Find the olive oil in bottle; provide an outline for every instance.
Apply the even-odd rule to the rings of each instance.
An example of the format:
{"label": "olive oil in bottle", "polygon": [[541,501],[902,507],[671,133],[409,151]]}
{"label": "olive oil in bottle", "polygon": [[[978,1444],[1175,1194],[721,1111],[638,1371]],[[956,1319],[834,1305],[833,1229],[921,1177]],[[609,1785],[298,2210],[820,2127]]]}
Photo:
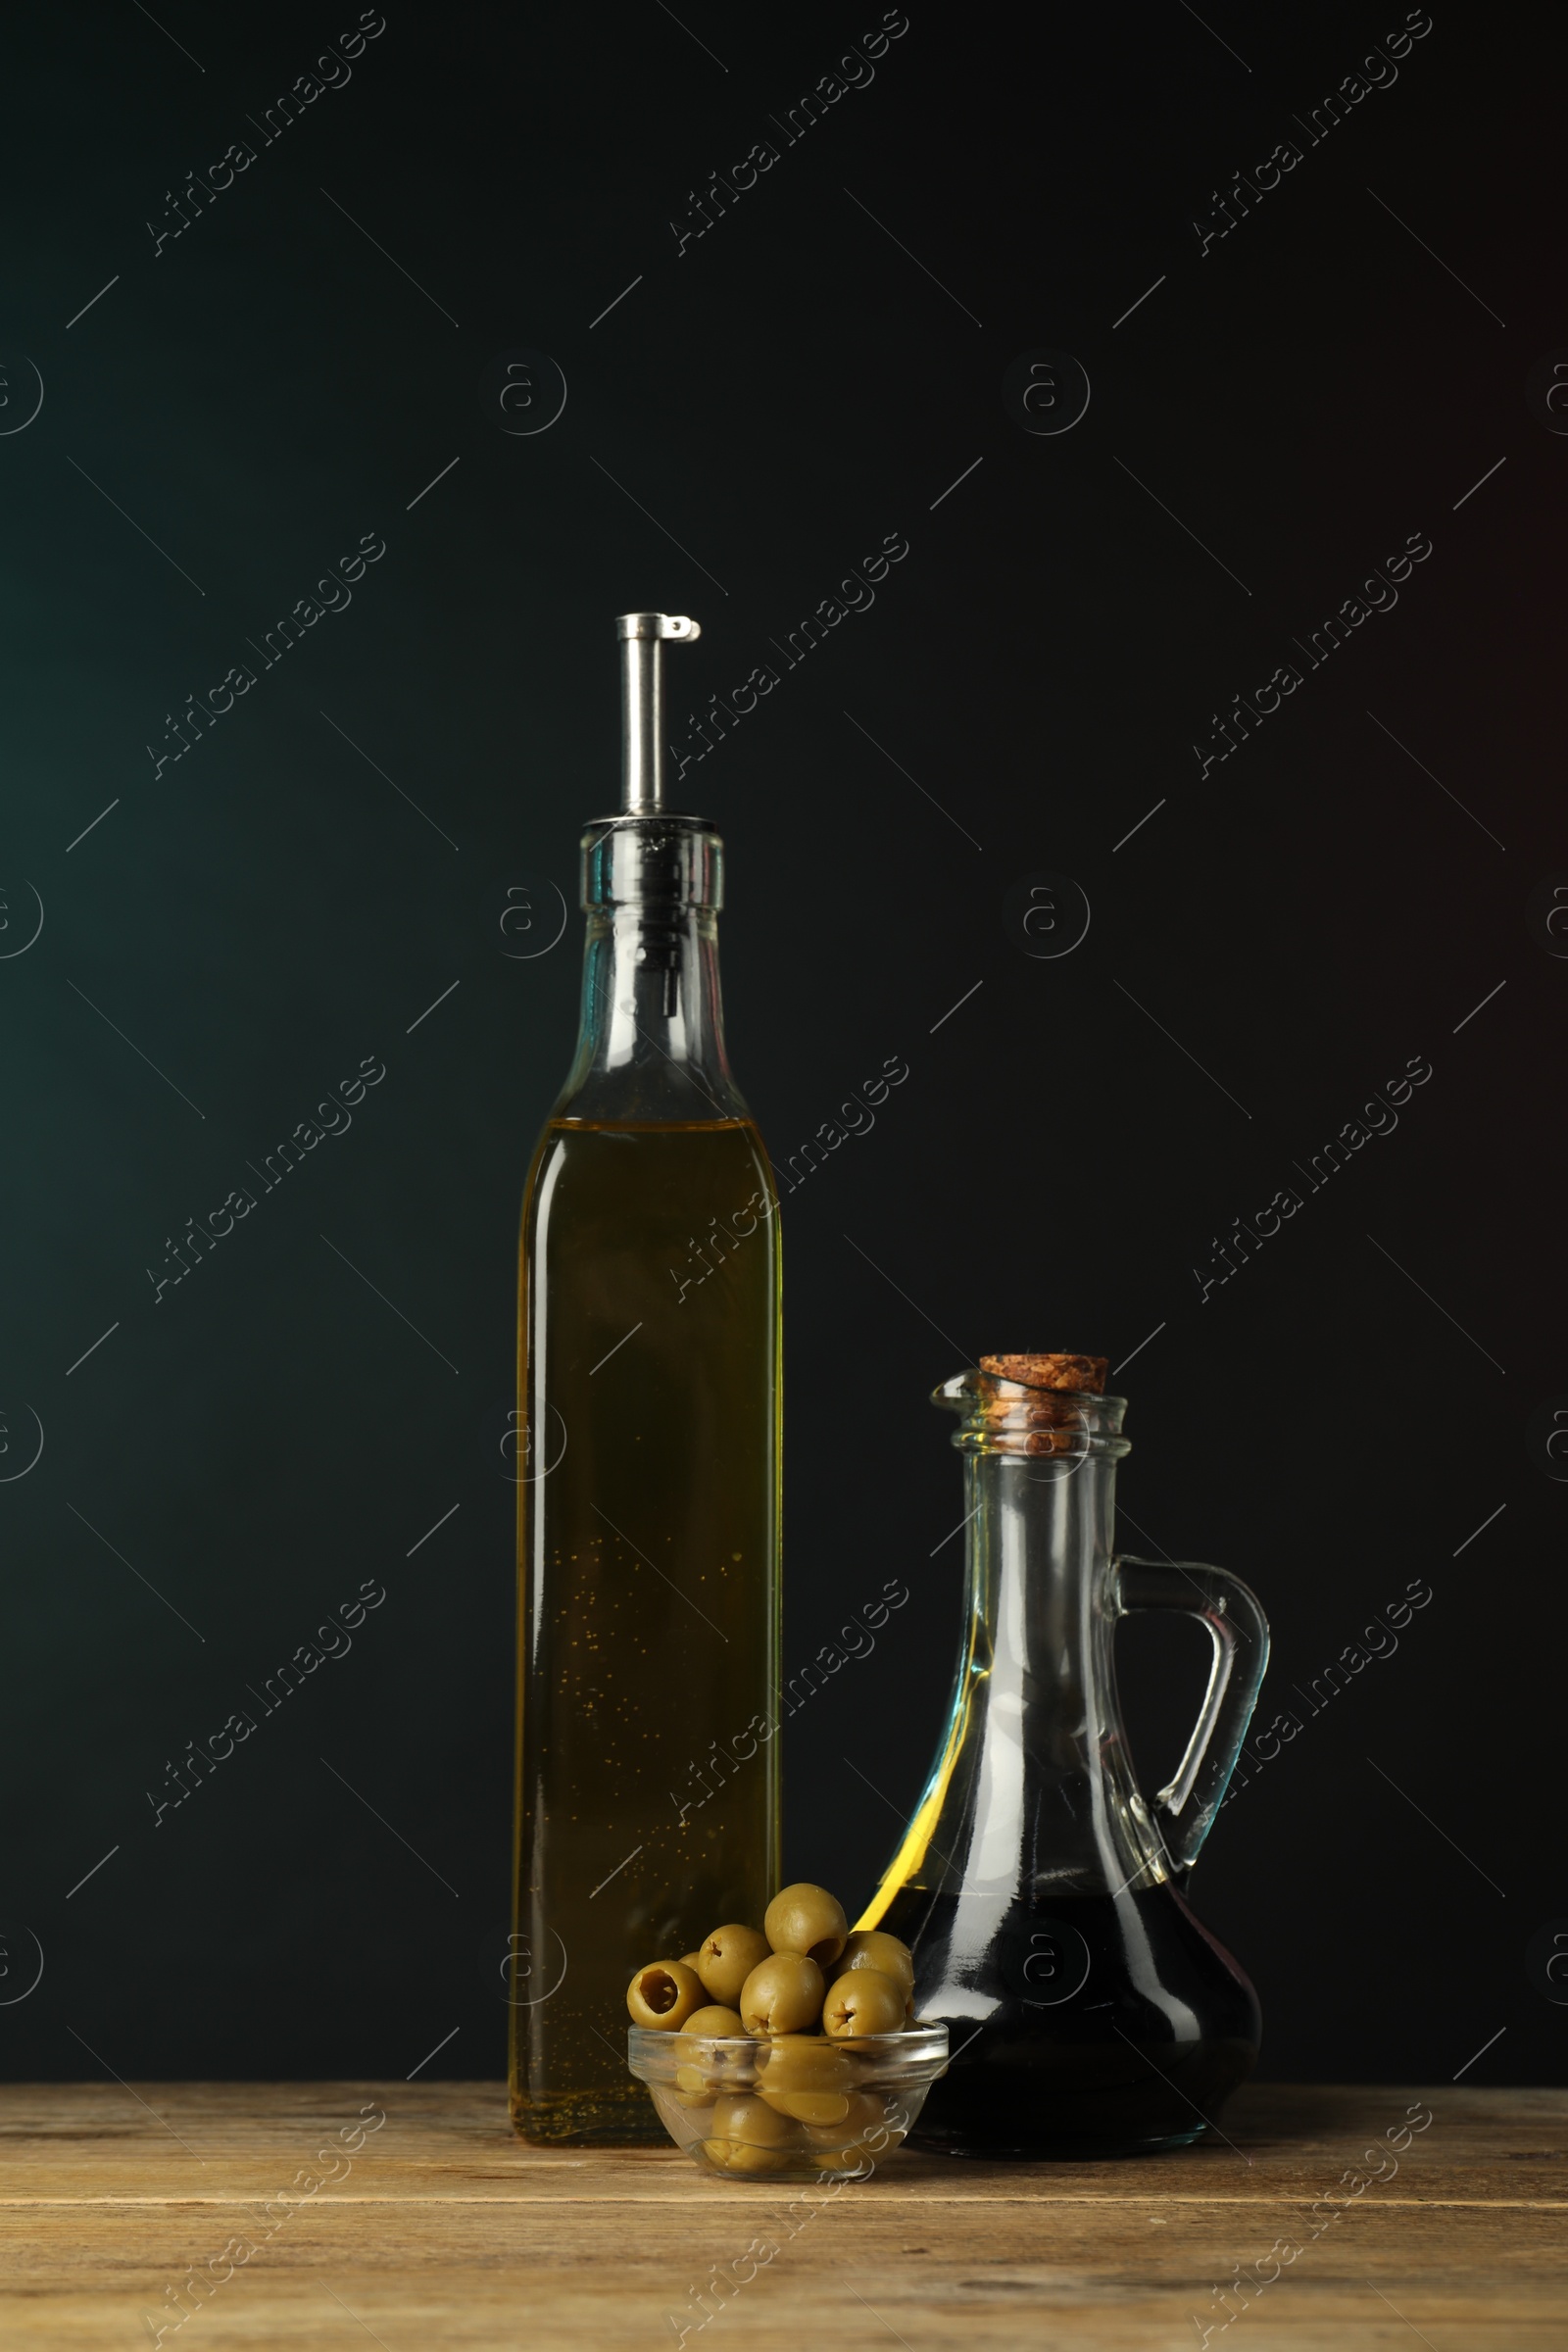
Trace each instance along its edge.
{"label": "olive oil in bottle", "polygon": [[656,613],[620,617],[624,706],[623,812],[590,824],[582,843],[587,931],[582,1024],[575,1063],[534,1153],[523,1203],[518,1310],[519,1423],[528,1443],[518,1494],[518,1707],[514,1922],[510,1974],[512,2120],[528,2140],[630,2144],[665,2138],[647,2093],[627,2071],[625,1987],[639,1964],[683,1955],[718,1922],[760,1918],[776,1885],[778,1859],[780,1276],[777,1195],[765,1151],[730,1074],[723,1040],[715,952],[723,849],[708,824],[661,808],[662,644],[695,638],[696,623]]}

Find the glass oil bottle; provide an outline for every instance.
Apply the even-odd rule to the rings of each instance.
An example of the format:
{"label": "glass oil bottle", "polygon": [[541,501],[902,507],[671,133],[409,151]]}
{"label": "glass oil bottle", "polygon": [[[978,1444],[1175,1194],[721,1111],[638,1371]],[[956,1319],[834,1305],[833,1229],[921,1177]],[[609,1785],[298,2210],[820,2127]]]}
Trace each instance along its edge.
{"label": "glass oil bottle", "polygon": [[663,2140],[662,2125],[625,2065],[625,1986],[639,1964],[689,1952],[717,1922],[760,1918],[777,1884],[781,1341],[778,1198],[767,1154],[731,1075],[723,1039],[715,938],[724,853],[710,825],[662,807],[662,647],[700,634],[684,616],[622,614],[623,808],[589,825],[582,839],[582,900],[588,923],[577,1057],[535,1150],[523,1200],[518,1301],[518,1424],[527,1444],[518,1490],[518,1704],[514,1914],[509,1979],[512,2120],[528,2140],[624,2144]]}

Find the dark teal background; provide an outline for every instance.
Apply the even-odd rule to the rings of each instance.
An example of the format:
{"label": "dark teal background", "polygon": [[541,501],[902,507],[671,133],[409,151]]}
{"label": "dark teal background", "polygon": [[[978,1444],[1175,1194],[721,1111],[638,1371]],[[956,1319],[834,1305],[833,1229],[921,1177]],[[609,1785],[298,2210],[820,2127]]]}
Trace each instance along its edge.
{"label": "dark teal background", "polygon": [[[787,1203],[789,1671],[897,1575],[913,1596],[791,1730],[789,1867],[862,1898],[923,1779],[957,1642],[959,1472],[925,1392],[982,1349],[1067,1348],[1127,1359],[1129,1545],[1222,1561],[1253,1581],[1277,1628],[1265,1722],[1417,1577],[1433,1601],[1224,1811],[1194,1901],[1258,1981],[1275,2075],[1446,2081],[1504,2028],[1466,2082],[1561,2079],[1564,2018],[1526,1978],[1526,1940],[1568,1907],[1556,1829],[1565,1492],[1526,1450],[1529,1416],[1568,1388],[1560,1332],[1563,962],[1527,909],[1563,851],[1559,695],[1567,448],[1526,407],[1526,371],[1567,338],[1555,243],[1561,34],[1458,9],[1318,146],[1293,127],[1404,12],[1214,16],[1151,5],[1074,21],[926,11],[795,145],[768,128],[881,14],[404,9],[270,145],[249,128],[358,13],[165,6],[18,13],[2,37],[8,208],[0,500],[4,535],[0,1268],[0,1744],[4,1781],[0,2068],[8,2077],[409,2074],[499,2075],[505,2033],[489,1939],[507,1917],[513,1678],[512,1506],[498,1441],[511,1396],[516,1208],[531,1142],[570,1056],[577,992],[576,834],[615,799],[615,612],[690,611],[705,637],[668,660],[679,715],[771,661],[780,685],[681,786],[728,842],[724,969],[735,1068],[780,1162],[893,1054],[910,1077]],[[1415,531],[1434,553],[1235,757],[1201,774],[1192,747]],[[1417,1054],[1433,1079],[1232,1281],[1200,1298],[1215,1248]],[[157,1827],[148,1791],[368,1582],[385,1594],[336,1656]],[[370,1056],[386,1075],[182,1284],[153,1298],[168,1248]],[[1151,1787],[1168,1767],[1200,1690],[1199,1638],[1143,1624],[1127,1633],[1127,1704]],[[1002,405],[1009,363],[1040,348],[1076,354],[1093,399],[1070,434],[1027,435]],[[1089,935],[1056,961],[1022,954],[1003,915],[1014,885],[1047,870],[1088,893]],[[480,400],[487,365],[520,349],[554,356],[568,401],[548,432],[513,438]],[[793,670],[771,650],[892,532],[910,545],[876,594]],[[247,650],[370,532],[386,552],[270,670]],[[1201,256],[1216,190],[1292,136],[1301,165]],[[677,256],[693,191],[767,137],[778,164]],[[168,716],[248,660],[257,685],[160,774]],[[257,160],[154,257],[170,195],[245,137]]]}

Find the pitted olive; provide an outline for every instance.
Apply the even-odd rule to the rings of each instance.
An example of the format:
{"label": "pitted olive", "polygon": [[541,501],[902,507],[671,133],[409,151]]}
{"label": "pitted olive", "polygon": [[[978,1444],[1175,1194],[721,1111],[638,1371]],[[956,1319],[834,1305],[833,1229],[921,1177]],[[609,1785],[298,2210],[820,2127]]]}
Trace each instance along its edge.
{"label": "pitted olive", "polygon": [[768,1939],[757,1930],[738,1923],[719,1927],[705,1938],[694,1964],[711,2001],[727,2005],[734,2005],[749,1975],[769,1953]]}
{"label": "pitted olive", "polygon": [[815,2091],[773,2091],[762,2085],[759,2094],[776,2111],[807,2125],[821,2127],[842,2126],[849,2113],[850,2101],[847,2094]]}
{"label": "pitted olive", "polygon": [[835,2043],[814,2034],[783,2033],[758,2050],[759,2083],[765,2094],[789,2092],[846,2092],[856,2087],[858,2071],[850,2055]]}
{"label": "pitted olive", "polygon": [[797,2124],[754,2095],[725,2095],[715,2101],[710,2121],[710,2134],[701,2145],[711,2162],[737,2174],[760,2174],[784,2170],[792,2151],[801,2144]]}
{"label": "pitted olive", "polygon": [[822,2015],[823,2030],[832,2039],[843,2040],[902,2031],[906,2021],[906,1998],[903,1985],[872,1968],[857,1968],[838,1978],[828,1992]]}
{"label": "pitted olive", "polygon": [[682,2034],[714,2037],[741,2037],[746,2030],[738,2010],[730,2006],[710,2003],[692,2012],[683,2022]]}
{"label": "pitted olive", "polygon": [[860,2091],[849,2095],[845,2118],[828,2126],[806,2125],[806,2136],[817,2164],[824,2167],[853,2169],[886,2151],[891,2139],[885,2120],[884,2098],[881,2093]]}
{"label": "pitted olive", "polygon": [[814,2035],[787,2034],[768,2042],[759,2054],[759,2092],[769,2105],[803,2123],[825,2127],[843,2124],[849,2113],[857,2077],[852,2062],[837,2046]]}
{"label": "pitted olive", "polygon": [[646,2029],[671,2031],[681,2028],[689,2016],[704,2003],[704,1987],[697,1974],[680,1962],[656,1962],[638,1970],[632,1979],[626,1995],[628,2011],[635,2025]]}
{"label": "pitted olive", "polygon": [[809,1957],[825,1970],[838,1960],[844,1949],[848,1935],[848,1923],[842,1906],[828,1890],[809,1883],[798,1883],[783,1889],[767,1907],[763,1924],[766,1940],[775,1953],[799,1953]]}
{"label": "pitted olive", "polygon": [[853,1969],[869,1968],[889,1977],[901,1985],[906,2000],[912,1994],[914,1972],[912,1954],[902,1940],[882,1931],[857,1930],[849,1936],[843,1953],[831,1973],[834,1979]]}
{"label": "pitted olive", "polygon": [[821,1970],[814,1960],[801,1954],[780,1951],[763,1960],[749,1975],[741,1991],[740,2010],[747,2033],[755,2034],[792,2034],[816,2025],[821,2013],[825,1986]]}

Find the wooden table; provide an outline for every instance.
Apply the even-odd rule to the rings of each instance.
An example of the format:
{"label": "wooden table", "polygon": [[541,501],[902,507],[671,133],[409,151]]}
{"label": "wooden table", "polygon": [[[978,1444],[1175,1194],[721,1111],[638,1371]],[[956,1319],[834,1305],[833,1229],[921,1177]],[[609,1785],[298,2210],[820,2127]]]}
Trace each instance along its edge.
{"label": "wooden table", "polygon": [[[689,2352],[782,2352],[901,2342],[912,2352],[1195,2347],[1303,2352],[1426,2345],[1442,2352],[1568,2352],[1568,2092],[1540,2090],[1252,2087],[1224,2116],[1230,2141],[1174,2156],[1091,2166],[978,2166],[898,2153],[871,2179],[795,2206],[777,2187],[706,2180],[674,2149],[588,2154],[528,2149],[511,2133],[499,2085],[406,2083],[0,2087],[0,2340],[9,2352],[147,2346],[159,2325],[178,2352],[349,2351],[372,2338],[388,2352],[525,2352],[676,2345],[682,2325]],[[1382,2180],[1353,2192],[1364,2148],[1397,2130],[1411,2105],[1433,2116]],[[700,2326],[715,2265],[730,2282]]]}

